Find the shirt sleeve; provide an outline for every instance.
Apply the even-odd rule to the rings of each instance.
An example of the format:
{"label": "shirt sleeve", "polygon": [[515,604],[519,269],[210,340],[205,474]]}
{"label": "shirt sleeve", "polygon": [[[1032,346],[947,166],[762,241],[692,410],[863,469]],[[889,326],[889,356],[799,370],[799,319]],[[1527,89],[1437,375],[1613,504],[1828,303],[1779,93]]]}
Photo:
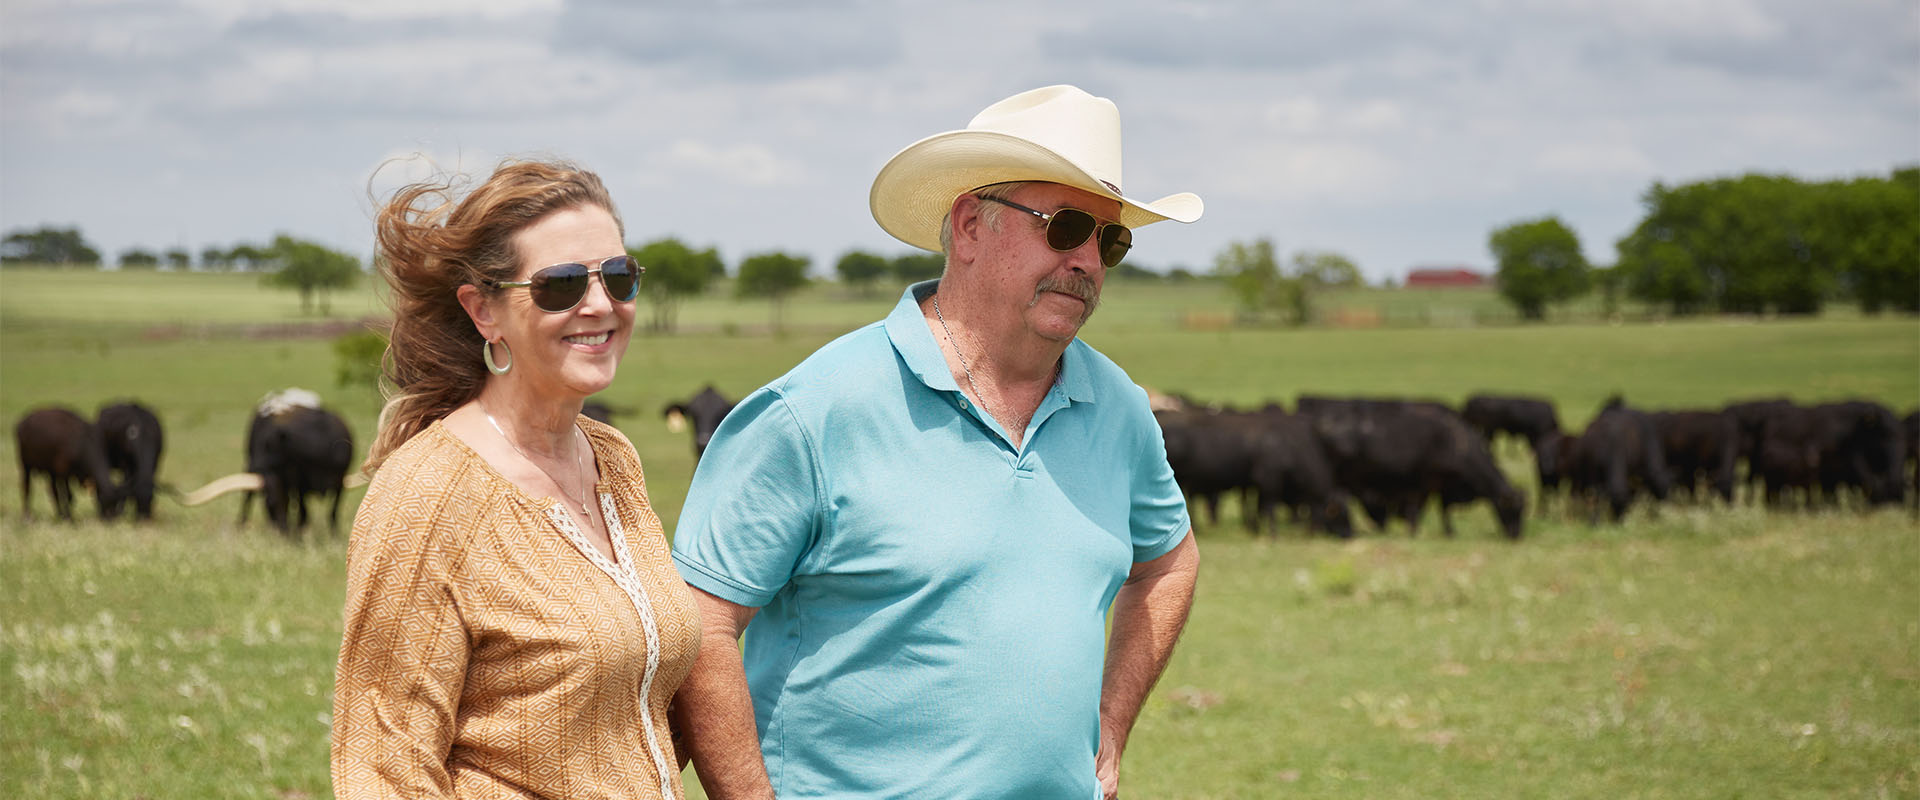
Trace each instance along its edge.
{"label": "shirt sleeve", "polygon": [[730,602],[756,608],[766,605],[790,580],[817,543],[823,506],[814,450],[789,401],[769,386],[747,397],[728,414],[700,460],[675,531],[671,555],[686,583]]}
{"label": "shirt sleeve", "polygon": [[1134,386],[1127,396],[1127,426],[1137,434],[1138,454],[1133,466],[1130,522],[1134,563],[1148,561],[1172,551],[1183,539],[1192,526],[1185,500],[1167,459],[1163,434],[1150,409],[1144,390]]}
{"label": "shirt sleeve", "polygon": [[413,486],[415,475],[395,475],[389,468],[371,486],[356,517],[348,548],[348,580],[343,639],[336,673],[331,738],[332,780],[337,796],[361,798],[451,798],[453,788],[447,765],[469,653],[456,599],[452,529],[441,516],[447,498],[427,496]]}

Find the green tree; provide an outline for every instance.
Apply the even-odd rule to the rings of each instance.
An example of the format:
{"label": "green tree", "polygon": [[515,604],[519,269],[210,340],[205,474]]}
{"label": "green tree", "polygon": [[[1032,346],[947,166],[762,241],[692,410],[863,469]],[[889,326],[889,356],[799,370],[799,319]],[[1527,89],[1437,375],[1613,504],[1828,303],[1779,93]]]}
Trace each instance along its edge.
{"label": "green tree", "polygon": [[1756,314],[1770,309],[1783,313],[1814,313],[1837,291],[1845,247],[1860,231],[1846,220],[1857,215],[1830,213],[1833,194],[1822,184],[1808,184],[1789,176],[1751,174],[1671,187],[1656,182],[1642,198],[1648,214],[1630,235],[1618,242],[1619,266],[1629,293],[1640,300],[1668,305],[1676,314],[1708,310]]}
{"label": "green tree", "polygon": [[227,250],[217,246],[210,246],[204,247],[201,253],[201,264],[204,269],[224,271],[231,267],[231,260]]}
{"label": "green tree", "polygon": [[1305,324],[1311,318],[1311,301],[1303,282],[1282,272],[1271,240],[1262,238],[1249,243],[1231,242],[1215,257],[1214,275],[1224,279],[1227,289],[1238,305],[1243,319],[1255,320],[1276,314],[1295,325]]}
{"label": "green tree", "polygon": [[341,387],[362,386],[377,390],[381,373],[381,364],[387,345],[387,339],[375,330],[359,330],[342,335],[333,341],[332,348],[336,357],[336,385]]}
{"label": "green tree", "polygon": [[0,263],[84,264],[97,266],[101,261],[101,254],[86,242],[77,228],[58,228],[45,226],[32,230],[17,230],[9,233],[0,243]]}
{"label": "green tree", "polygon": [[696,251],[674,237],[668,237],[648,243],[637,249],[629,249],[629,254],[646,270],[641,285],[651,308],[649,331],[670,332],[675,328],[678,307],[685,298],[703,293],[717,276],[725,276],[724,264],[714,247]]}
{"label": "green tree", "polygon": [[176,247],[166,251],[164,255],[166,262],[172,269],[184,271],[191,267],[191,253],[184,248]]}
{"label": "green tree", "polygon": [[810,262],[808,258],[777,252],[769,252],[748,256],[740,263],[738,279],[735,284],[736,297],[745,298],[768,298],[772,304],[772,327],[776,334],[784,333],[783,320],[785,300],[792,292],[809,284],[807,273]]}
{"label": "green tree", "polygon": [[1488,246],[1497,264],[1497,278],[1500,293],[1526,320],[1542,320],[1547,304],[1567,301],[1587,291],[1590,267],[1582,252],[1577,235],[1556,216],[1551,215],[1538,219],[1517,222],[1491,232]]}
{"label": "green tree", "polygon": [[1897,170],[1888,178],[1868,177],[1816,185],[1815,222],[1809,226],[1809,245],[1816,257],[1830,265],[1843,293],[1853,298],[1865,313],[1873,314],[1889,308],[1910,312],[1920,311],[1920,166]]}
{"label": "green tree", "polygon": [[1361,271],[1351,259],[1340,253],[1332,251],[1308,251],[1297,251],[1291,259],[1293,275],[1314,287],[1357,288],[1365,285]]}
{"label": "green tree", "polygon": [[151,269],[157,267],[160,262],[160,257],[151,251],[143,248],[136,247],[123,251],[118,258],[118,263],[124,269]]}
{"label": "green tree", "polygon": [[295,289],[300,293],[302,313],[312,313],[315,297],[320,300],[320,314],[330,314],[329,290],[350,287],[361,272],[359,262],[353,256],[329,249],[317,243],[301,240],[283,234],[276,237],[269,251],[269,260],[278,266],[262,278],[267,285]]}
{"label": "green tree", "polygon": [[836,271],[842,282],[863,296],[871,296],[874,283],[889,272],[889,262],[883,257],[860,250],[853,250],[842,255],[836,264]]}
{"label": "green tree", "polygon": [[243,271],[257,271],[273,263],[275,253],[270,249],[264,249],[249,243],[242,242],[236,244],[227,251],[228,263]]}
{"label": "green tree", "polygon": [[890,268],[896,280],[902,283],[912,283],[939,278],[945,270],[945,255],[938,253],[915,251],[896,257],[891,263]]}

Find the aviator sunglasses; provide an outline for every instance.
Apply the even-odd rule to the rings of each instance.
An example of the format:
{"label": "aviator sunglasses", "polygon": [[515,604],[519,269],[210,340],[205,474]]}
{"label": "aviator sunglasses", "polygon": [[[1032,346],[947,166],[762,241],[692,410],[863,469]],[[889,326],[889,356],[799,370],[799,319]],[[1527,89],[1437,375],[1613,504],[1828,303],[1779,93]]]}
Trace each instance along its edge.
{"label": "aviator sunglasses", "polygon": [[640,275],[646,271],[628,255],[616,255],[601,260],[593,267],[580,263],[564,263],[544,268],[536,272],[526,281],[499,281],[483,279],[489,287],[500,288],[529,287],[533,302],[542,312],[557,313],[573,310],[587,294],[592,275],[598,273],[609,297],[616,302],[630,302],[636,299]]}
{"label": "aviator sunglasses", "polygon": [[1102,223],[1088,212],[1073,208],[1063,208],[1049,214],[998,197],[984,196],[979,199],[989,200],[1030,214],[1046,222],[1045,234],[1048,245],[1056,251],[1067,252],[1075,250],[1097,235],[1100,258],[1105,267],[1111,268],[1120,263],[1131,247],[1131,230],[1118,223]]}

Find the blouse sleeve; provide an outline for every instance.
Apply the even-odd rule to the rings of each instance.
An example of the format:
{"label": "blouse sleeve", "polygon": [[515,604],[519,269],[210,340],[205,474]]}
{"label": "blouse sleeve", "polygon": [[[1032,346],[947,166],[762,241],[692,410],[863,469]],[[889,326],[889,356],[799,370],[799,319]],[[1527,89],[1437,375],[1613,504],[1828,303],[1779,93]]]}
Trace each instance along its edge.
{"label": "blouse sleeve", "polygon": [[360,798],[416,798],[451,797],[453,788],[447,765],[469,654],[467,637],[459,612],[455,578],[459,548],[454,540],[462,527],[457,508],[474,505],[453,502],[444,485],[421,473],[399,474],[390,463],[371,485],[356,516],[348,547],[348,580],[343,639],[337,667],[331,737],[332,778],[336,796]]}

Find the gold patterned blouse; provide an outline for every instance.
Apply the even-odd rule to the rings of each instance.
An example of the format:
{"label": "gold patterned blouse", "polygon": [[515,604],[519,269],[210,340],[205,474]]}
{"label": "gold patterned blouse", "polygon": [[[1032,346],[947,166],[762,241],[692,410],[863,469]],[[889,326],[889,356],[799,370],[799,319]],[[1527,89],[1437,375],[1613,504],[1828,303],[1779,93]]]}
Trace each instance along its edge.
{"label": "gold patterned blouse", "polygon": [[629,440],[610,427],[579,416],[601,470],[596,492],[617,561],[609,560],[588,542],[558,503],[521,492],[437,421],[392,453],[373,480],[355,517],[348,549],[348,591],[333,707],[332,778],[340,798],[682,798],[666,713],[669,699],[690,670],[697,652],[700,624],[693,600],[671,565],[660,522],[650,504],[639,460]]}

